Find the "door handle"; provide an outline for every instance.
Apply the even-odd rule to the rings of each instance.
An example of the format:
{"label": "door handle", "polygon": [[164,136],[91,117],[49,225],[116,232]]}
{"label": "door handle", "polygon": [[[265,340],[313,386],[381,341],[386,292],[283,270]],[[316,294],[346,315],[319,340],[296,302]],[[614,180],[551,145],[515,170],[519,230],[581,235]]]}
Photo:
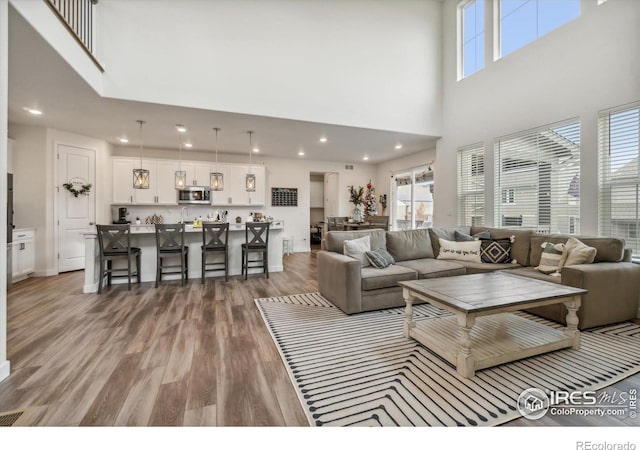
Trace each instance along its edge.
{"label": "door handle", "polygon": [[89,224],[90,226],[95,225],[95,222],[89,222]]}

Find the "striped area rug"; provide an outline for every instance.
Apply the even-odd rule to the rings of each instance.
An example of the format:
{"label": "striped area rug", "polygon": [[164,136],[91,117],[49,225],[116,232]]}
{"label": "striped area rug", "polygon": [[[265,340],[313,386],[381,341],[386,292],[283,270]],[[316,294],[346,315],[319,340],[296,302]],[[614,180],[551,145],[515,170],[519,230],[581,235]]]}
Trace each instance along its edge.
{"label": "striped area rug", "polygon": [[[279,350],[311,425],[320,426],[493,426],[521,417],[516,408],[517,398],[524,389],[535,387],[544,390],[595,390],[605,387],[640,371],[640,326],[627,323],[583,332],[581,350],[561,350],[479,371],[471,380],[458,375],[455,369],[419,344],[402,336],[403,308],[396,308],[347,316],[317,293],[280,297],[255,299],[256,304]],[[449,314],[430,305],[414,305],[414,315],[423,321]],[[558,325],[525,313],[519,314],[553,326]]]}

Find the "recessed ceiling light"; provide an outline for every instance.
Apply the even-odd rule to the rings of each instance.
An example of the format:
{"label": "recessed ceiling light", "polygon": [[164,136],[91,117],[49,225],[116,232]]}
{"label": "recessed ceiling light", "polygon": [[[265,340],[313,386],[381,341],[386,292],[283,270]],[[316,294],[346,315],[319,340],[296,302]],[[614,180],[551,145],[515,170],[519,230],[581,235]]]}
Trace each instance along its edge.
{"label": "recessed ceiling light", "polygon": [[301,150],[298,152],[298,156],[304,156],[305,154],[305,152]]}
{"label": "recessed ceiling light", "polygon": [[185,133],[187,130],[185,126],[177,124],[176,127],[177,131],[181,133]]}
{"label": "recessed ceiling light", "polygon": [[127,143],[129,142],[128,139],[123,137],[124,138],[119,138],[119,141],[122,143]]}
{"label": "recessed ceiling light", "polygon": [[398,150],[402,149],[403,145],[402,147],[402,144],[396,144],[395,147],[396,150]]}
{"label": "recessed ceiling light", "polygon": [[184,145],[186,146],[184,147],[191,148],[193,147],[193,144],[189,143],[185,143]]}
{"label": "recessed ceiling light", "polygon": [[253,148],[252,150],[255,154],[256,153],[260,152],[260,149],[256,147],[257,148]]}
{"label": "recessed ceiling light", "polygon": [[324,137],[322,137],[318,140],[322,143],[326,143],[328,139],[327,138],[323,136]]}
{"label": "recessed ceiling light", "polygon": [[41,115],[43,114],[42,111],[36,109],[25,107],[23,109],[33,115]]}
{"label": "recessed ceiling light", "polygon": [[363,159],[364,160],[366,161],[370,159],[369,158],[368,156],[364,156]]}

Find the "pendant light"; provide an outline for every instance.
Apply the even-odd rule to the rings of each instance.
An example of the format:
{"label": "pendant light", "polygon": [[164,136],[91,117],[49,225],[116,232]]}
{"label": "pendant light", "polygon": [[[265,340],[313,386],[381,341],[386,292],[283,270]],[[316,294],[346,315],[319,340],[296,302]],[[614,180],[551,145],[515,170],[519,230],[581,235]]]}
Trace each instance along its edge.
{"label": "pendant light", "polygon": [[210,186],[211,190],[216,191],[224,191],[224,174],[218,171],[218,133],[221,129],[216,127],[212,129],[215,130],[216,140],[216,150],[215,148],[216,155],[214,171],[210,173]]}
{"label": "pendant light", "polygon": [[141,120],[137,120],[140,130],[140,148],[139,152],[140,162],[140,168],[136,169],[133,169],[133,189],[149,189],[149,170],[143,169],[142,166],[142,149],[143,145],[142,136],[142,127],[145,121]]}
{"label": "pendant light", "polygon": [[179,190],[186,188],[186,171],[182,170],[182,150],[183,144],[182,139],[182,135],[186,130],[185,126],[179,125],[175,125],[178,132],[180,141],[179,156],[180,160],[178,169],[175,173],[175,189]]}
{"label": "pendant light", "polygon": [[253,131],[248,131],[249,136],[250,140],[249,153],[250,159],[249,170],[245,177],[245,186],[247,192],[255,192],[256,188],[256,176],[252,172],[252,139]]}

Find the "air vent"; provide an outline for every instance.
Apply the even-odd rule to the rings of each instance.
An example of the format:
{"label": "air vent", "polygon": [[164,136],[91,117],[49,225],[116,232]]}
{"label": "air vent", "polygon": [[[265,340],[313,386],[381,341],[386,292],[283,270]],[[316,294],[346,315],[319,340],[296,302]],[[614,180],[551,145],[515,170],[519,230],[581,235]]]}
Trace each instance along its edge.
{"label": "air vent", "polygon": [[0,414],[0,427],[9,427],[13,425],[20,417],[23,413],[24,412],[14,412],[12,413],[4,414]]}
{"label": "air vent", "polygon": [[352,165],[345,165],[345,170],[353,170],[354,168],[354,166]]}

